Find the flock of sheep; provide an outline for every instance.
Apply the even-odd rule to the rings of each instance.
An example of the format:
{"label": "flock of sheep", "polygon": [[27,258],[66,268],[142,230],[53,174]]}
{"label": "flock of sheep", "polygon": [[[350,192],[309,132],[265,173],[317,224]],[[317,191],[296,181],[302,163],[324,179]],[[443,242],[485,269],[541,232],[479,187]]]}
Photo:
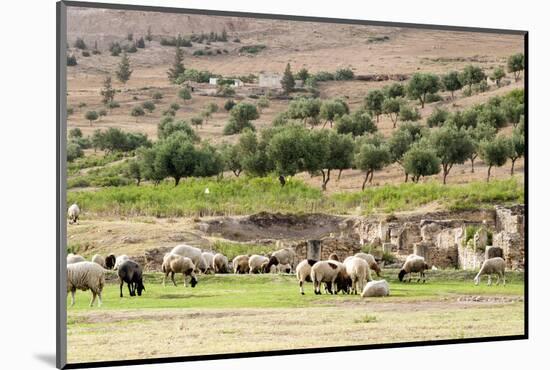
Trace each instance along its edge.
{"label": "flock of sheep", "polygon": [[[300,294],[304,294],[304,282],[313,282],[314,294],[321,294],[322,284],[326,293],[336,294],[340,292],[348,294],[359,294],[363,297],[389,296],[389,285],[386,280],[372,280],[371,269],[380,278],[381,270],[373,255],[360,252],[340,262],[337,254],[331,254],[328,260],[319,261],[306,259],[298,263],[294,248],[284,248],[271,253],[269,257],[260,255],[238,255],[230,263],[227,257],[220,253],[213,253],[191,246],[183,244],[175,247],[163,257],[162,270],[164,274],[163,281],[164,287],[169,274],[174,285],[176,286],[175,274],[182,274],[185,287],[189,278],[192,288],[198,284],[197,273],[218,273],[250,274],[265,273],[288,273],[295,272],[299,283]],[[75,293],[77,289],[85,291],[89,289],[92,293],[91,307],[98,297],[98,306],[102,306],[101,295],[105,282],[105,271],[112,269],[117,270],[120,283],[120,297],[123,297],[122,289],[125,282],[128,286],[130,296],[141,295],[144,290],[142,267],[126,255],[115,256],[111,254],[105,257],[95,254],[90,262],[81,256],[70,253],[67,257],[67,293],[71,292],[71,307],[75,302]],[[418,273],[418,281],[426,281],[425,271],[431,269],[423,257],[412,254],[407,257],[398,275],[398,279],[403,282],[407,274],[409,283],[414,273]],[[478,285],[483,275],[488,275],[488,285],[491,285],[491,275],[497,275],[499,285],[501,278],[505,286],[505,262],[501,257],[486,259],[473,281]],[[75,203],[67,211],[71,223],[77,223],[80,210]]]}
{"label": "flock of sheep", "polygon": [[[166,285],[166,278],[169,276],[176,287],[176,274],[182,274],[185,287],[188,281],[193,289],[198,283],[197,274],[218,273],[250,274],[265,273],[288,273],[295,272],[299,285],[299,292],[304,295],[304,282],[313,282],[314,294],[322,294],[320,287],[324,286],[325,293],[334,294],[341,292],[347,294],[359,294],[363,297],[377,297],[390,295],[389,283],[385,280],[373,280],[371,271],[375,272],[377,276],[381,277],[381,270],[373,255],[360,253],[347,257],[342,263],[334,253],[326,260],[318,261],[306,259],[296,264],[296,252],[291,248],[285,248],[275,251],[268,257],[260,255],[238,255],[230,263],[227,257],[220,253],[204,252],[198,248],[183,244],[175,247],[163,256],[162,269],[164,275],[162,285]],[[91,290],[92,294],[91,307],[98,297],[98,306],[102,306],[101,295],[105,282],[105,271],[112,269],[117,270],[120,283],[120,297],[123,297],[123,284],[127,283],[130,296],[141,295],[144,290],[142,267],[126,255],[115,256],[111,254],[105,257],[95,254],[89,262],[81,256],[70,253],[67,257],[67,293],[71,292],[71,307],[74,303],[75,290]],[[418,274],[418,281],[426,281],[425,271],[430,268],[422,256],[409,255],[398,274],[399,281],[406,281],[407,274],[409,283],[414,273]],[[486,260],[474,280],[475,284],[479,284],[482,275],[489,275],[488,284],[491,285],[491,274],[498,275],[497,285],[502,280],[505,285],[504,271],[505,265],[503,258],[497,257]]]}

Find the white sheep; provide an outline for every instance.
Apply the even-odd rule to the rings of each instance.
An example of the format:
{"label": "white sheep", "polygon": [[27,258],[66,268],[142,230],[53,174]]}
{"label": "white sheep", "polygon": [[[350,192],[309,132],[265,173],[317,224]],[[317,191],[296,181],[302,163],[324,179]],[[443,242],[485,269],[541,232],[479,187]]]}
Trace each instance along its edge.
{"label": "white sheep", "polygon": [[68,212],[69,223],[71,224],[78,223],[78,219],[80,214],[80,210],[78,205],[75,203],[68,208]]}
{"label": "white sheep", "polygon": [[279,264],[278,266],[277,264],[276,271],[278,273],[290,273],[292,269],[291,265],[289,264]]}
{"label": "white sheep", "polygon": [[499,257],[495,257],[485,260],[480,270],[474,279],[475,285],[479,284],[482,275],[488,275],[488,283],[487,285],[491,286],[491,275],[496,273],[497,277],[497,286],[500,282],[501,277],[504,285],[506,284],[505,275],[505,262],[503,258]]}
{"label": "white sheep", "polygon": [[365,283],[372,280],[368,263],[364,259],[357,257],[353,257],[345,259],[344,265],[347,273],[351,279],[352,284],[351,288],[352,294],[358,294],[358,291],[362,293]]}
{"label": "white sheep", "polygon": [[249,271],[249,266],[248,262],[249,258],[247,255],[239,255],[234,258],[232,262],[233,266],[233,270],[235,274],[242,273],[240,274],[248,273]]}
{"label": "white sheep", "polygon": [[129,256],[125,255],[121,255],[116,257],[115,264],[113,268],[114,270],[118,270],[119,267],[126,261],[130,260]]}
{"label": "white sheep", "polygon": [[67,256],[67,265],[85,261],[87,260],[83,257],[79,255],[74,255],[76,254],[69,253]]}
{"label": "white sheep", "polygon": [[338,293],[339,291],[348,292],[351,285],[351,280],[346,271],[345,267],[341,262],[330,260],[328,261],[319,261],[312,266],[311,273],[311,279],[314,284],[314,290],[315,294],[321,294],[321,288],[320,290],[321,283],[325,283],[325,291],[331,294]]}
{"label": "white sheep", "polygon": [[203,273],[205,274],[209,272],[210,268],[205,258],[201,253],[200,257],[199,258],[198,263],[195,267],[197,272]]}
{"label": "white sheep", "polygon": [[193,262],[196,268],[196,271],[200,271],[200,269],[203,265],[204,260],[201,262],[202,256],[202,250],[198,248],[184,244],[182,244],[174,247],[171,251],[171,253],[179,255],[190,258]]}
{"label": "white sheep", "polygon": [[303,286],[304,282],[311,282],[311,272],[312,266],[318,261],[312,260],[307,260],[307,259],[302,261],[297,265],[296,270],[296,276],[299,282],[300,292],[303,296],[305,294],[304,291]]}
{"label": "white sheep", "polygon": [[106,267],[105,265],[105,261],[104,257],[98,254],[96,254],[92,257],[91,261],[98,264],[99,265],[104,268]]}
{"label": "white sheep", "polygon": [[206,273],[214,273],[215,270],[214,265],[214,254],[210,252],[203,252],[202,255],[206,263],[207,267]]}
{"label": "white sheep", "polygon": [[265,270],[269,260],[269,258],[265,256],[255,254],[249,257],[248,260],[249,269],[249,273],[253,274],[263,272],[268,272]]}
{"label": "white sheep", "polygon": [[231,271],[229,267],[229,262],[227,257],[220,253],[217,253],[214,257],[213,264],[214,262],[214,269],[215,273],[228,273]]}
{"label": "white sheep", "polygon": [[398,275],[399,280],[403,281],[405,275],[409,273],[409,283],[412,277],[412,273],[419,273],[419,277],[417,281],[418,283],[422,279],[424,283],[426,280],[424,271],[430,268],[423,257],[416,255],[409,255],[407,258]]}
{"label": "white sheep", "polygon": [[90,289],[92,293],[92,299],[89,306],[92,307],[97,295],[98,299],[98,307],[100,307],[102,303],[101,296],[102,290],[105,284],[105,278],[104,274],[105,270],[100,266],[93,262],[83,261],[67,265],[67,293],[71,292],[71,308],[75,303],[75,293],[77,289],[84,291]]}
{"label": "white sheep", "polygon": [[294,249],[289,247],[290,248],[284,248],[276,251],[271,254],[269,261],[266,267],[266,271],[270,271],[272,265],[286,264],[290,264],[293,269],[295,265],[296,253]]}
{"label": "white sheep", "polygon": [[374,257],[370,254],[360,252],[355,254],[355,257],[358,257],[364,259],[369,265],[370,270],[372,270],[376,272],[377,276],[381,277],[381,270]]}
{"label": "white sheep", "polygon": [[170,253],[167,253],[163,259],[162,270],[165,274],[163,278],[163,286],[165,286],[165,281],[167,276],[171,273],[171,278],[173,282],[174,286],[177,286],[175,279],[175,273],[182,273],[183,275],[184,286],[187,287],[186,277],[189,276],[191,277],[190,283],[193,288],[197,283],[195,272],[194,274],[195,266],[190,258]]}
{"label": "white sheep", "polygon": [[361,297],[377,297],[388,296],[390,291],[389,290],[389,285],[386,280],[380,280],[374,281],[375,280],[368,282],[365,286],[364,290],[362,292]]}

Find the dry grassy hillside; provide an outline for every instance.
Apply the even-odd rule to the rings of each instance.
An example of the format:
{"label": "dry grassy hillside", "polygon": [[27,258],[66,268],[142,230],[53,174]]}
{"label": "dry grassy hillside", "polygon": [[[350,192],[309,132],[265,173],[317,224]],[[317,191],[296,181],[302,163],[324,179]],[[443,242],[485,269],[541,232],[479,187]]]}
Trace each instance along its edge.
{"label": "dry grassy hillside", "polygon": [[[304,67],[312,72],[325,71],[333,72],[339,68],[350,67],[356,75],[377,74],[398,74],[409,75],[418,71],[439,73],[461,69],[468,64],[480,65],[487,73],[497,66],[505,65],[507,56],[523,51],[523,40],[521,36],[319,23],[146,12],[68,8],[68,43],[78,60],[78,66],[68,67],[68,107],[74,107],[75,113],[69,117],[69,127],[80,127],[85,134],[90,134],[96,129],[115,127],[128,131],[142,132],[154,139],[162,113],[173,102],[178,102],[182,107],[176,114],[177,119],[189,119],[199,114],[207,103],[214,102],[222,108],[226,98],[194,95],[192,101],[184,102],[176,96],[179,87],[169,84],[166,73],[174,57],[174,47],[160,45],[161,37],[227,31],[229,42],[211,42],[211,49],[226,49],[227,53],[209,56],[192,56],[193,51],[206,48],[205,44],[194,43],[192,47],[183,48],[185,55],[184,63],[187,68],[206,70],[226,76],[256,74],[261,71],[282,72],[286,64],[290,63],[294,72]],[[111,56],[107,48],[112,41],[124,41],[128,33],[133,33],[134,39],[145,35],[150,26],[154,41],[129,56],[134,71],[128,83],[124,86],[113,78],[113,86],[120,90],[115,99],[122,105],[91,125],[84,117],[85,111],[102,109],[100,91],[104,77],[108,74],[113,75],[120,58]],[[395,81],[372,82],[354,80],[323,82],[319,84],[320,97],[324,99],[337,97],[345,100],[353,111],[358,108],[369,91]],[[452,110],[462,109],[523,86],[523,81],[515,82],[509,74],[506,79],[512,84],[497,89],[492,83],[489,91],[467,97],[458,92],[452,101],[448,92],[439,92],[444,101],[428,104],[421,111],[423,122],[437,105]],[[239,135],[223,136],[221,132],[230,115],[222,109],[197,131],[201,137],[215,143],[234,142]],[[254,123],[258,130],[269,126],[277,113],[287,110],[288,101],[273,100]],[[478,160],[476,173],[471,174],[467,165],[455,167],[449,181],[461,183],[476,179],[483,179],[486,167]],[[133,107],[151,99],[151,95],[157,90],[164,95],[154,112],[136,119],[129,114]],[[342,181],[329,185],[329,191],[355,189],[361,184],[361,174],[352,170],[344,172]],[[374,176],[376,183],[403,181],[400,166],[392,165]],[[101,54],[83,58],[78,50],[71,47],[77,37],[82,37],[90,48],[96,41]],[[385,116],[381,116],[377,127],[384,136],[389,136],[393,130],[391,121]],[[264,44],[267,48],[256,54],[240,53],[239,47],[256,44]],[[494,170],[495,177],[508,177],[509,165]],[[523,173],[523,163],[520,159],[516,165],[519,174]],[[237,91],[239,98],[253,102],[248,96]],[[318,179],[312,179],[308,176],[302,176],[307,182],[318,183]],[[80,103],[86,103],[86,107],[77,108]]]}

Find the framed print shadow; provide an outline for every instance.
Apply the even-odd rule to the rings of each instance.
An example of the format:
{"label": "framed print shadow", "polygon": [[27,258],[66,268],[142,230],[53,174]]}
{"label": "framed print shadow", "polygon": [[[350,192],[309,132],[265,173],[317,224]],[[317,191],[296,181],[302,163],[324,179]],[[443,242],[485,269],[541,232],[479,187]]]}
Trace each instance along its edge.
{"label": "framed print shadow", "polygon": [[528,338],[528,236],[527,229],[528,139],[528,35],[526,31],[399,23],[64,1],[57,4],[57,367],[72,368],[152,363],[523,339]]}

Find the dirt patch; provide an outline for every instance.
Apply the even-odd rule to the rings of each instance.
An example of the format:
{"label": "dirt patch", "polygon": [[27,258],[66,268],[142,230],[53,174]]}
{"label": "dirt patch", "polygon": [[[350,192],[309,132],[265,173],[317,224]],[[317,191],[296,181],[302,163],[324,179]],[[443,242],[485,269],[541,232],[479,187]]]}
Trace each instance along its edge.
{"label": "dirt patch", "polygon": [[339,224],[345,219],[344,217],[322,214],[309,214],[305,215],[261,213],[245,217],[226,217],[209,220],[204,222],[200,227],[209,235],[215,235],[220,236],[226,239],[238,241],[254,241],[260,239],[319,239],[323,237],[339,231]]}

